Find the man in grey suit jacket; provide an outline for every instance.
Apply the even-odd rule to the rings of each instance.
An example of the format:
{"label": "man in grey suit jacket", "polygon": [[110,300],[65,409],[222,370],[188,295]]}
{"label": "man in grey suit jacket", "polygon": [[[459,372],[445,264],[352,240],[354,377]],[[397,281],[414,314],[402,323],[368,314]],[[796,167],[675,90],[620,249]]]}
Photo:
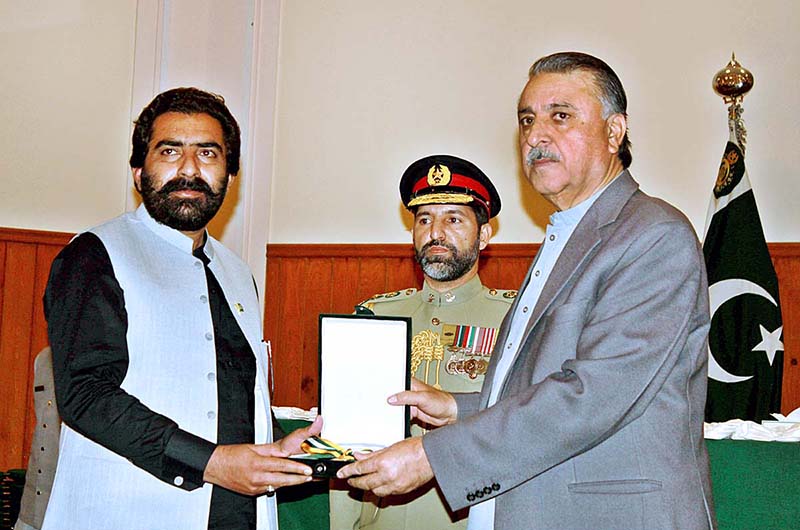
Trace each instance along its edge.
{"label": "man in grey suit jacket", "polygon": [[61,421],[56,403],[53,375],[52,356],[51,350],[48,346],[37,355],[34,364],[34,405],[36,417],[36,426],[32,440],[28,466],[18,519],[14,526],[14,530],[37,530],[41,528],[51,491],[57,463],[60,425]]}
{"label": "man in grey suit jacket", "polygon": [[664,529],[687,530],[713,528],[715,524],[702,426],[706,390],[709,313],[703,255],[692,226],[680,212],[663,201],[644,195],[627,170],[632,158],[627,133],[626,97],[618,77],[605,62],[586,54],[567,52],[544,57],[534,64],[518,103],[519,141],[525,174],[533,187],[557,208],[548,226],[544,242],[500,331],[481,393],[451,395],[414,381],[413,390],[389,397],[390,403],[412,406],[412,414],[420,421],[440,426],[423,437],[405,440],[340,470],[350,484],[383,495],[406,492],[435,477],[452,510],[471,506],[469,528],[474,530],[571,529]]}

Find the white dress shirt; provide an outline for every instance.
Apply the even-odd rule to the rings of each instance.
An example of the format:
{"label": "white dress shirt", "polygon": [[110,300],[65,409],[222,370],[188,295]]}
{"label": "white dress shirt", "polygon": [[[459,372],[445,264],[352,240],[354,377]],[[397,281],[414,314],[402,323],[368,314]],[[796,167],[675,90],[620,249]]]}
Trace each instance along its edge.
{"label": "white dress shirt", "polygon": [[[546,228],[545,238],[530,273],[528,282],[519,294],[519,302],[510,322],[510,329],[505,343],[496,345],[495,349],[502,347],[502,353],[495,372],[488,404],[489,407],[496,403],[508,372],[519,353],[519,349],[524,340],[524,335],[528,322],[545,284],[559,257],[577,226],[591,206],[607,186],[606,185],[587,199],[570,209],[553,213],[550,217],[550,222]],[[493,530],[494,524],[495,498],[471,507],[469,515],[467,530]]]}

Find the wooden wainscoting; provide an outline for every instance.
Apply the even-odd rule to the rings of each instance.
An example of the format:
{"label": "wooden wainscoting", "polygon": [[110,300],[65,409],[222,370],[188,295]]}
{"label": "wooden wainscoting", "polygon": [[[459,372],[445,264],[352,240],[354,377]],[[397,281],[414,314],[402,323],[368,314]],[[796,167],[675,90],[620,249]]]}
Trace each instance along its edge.
{"label": "wooden wainscoting", "polygon": [[[265,336],[273,344],[275,404],[308,407],[317,405],[318,372],[317,367],[318,313],[350,313],[355,304],[374,294],[421,285],[422,275],[415,263],[411,245],[366,244],[302,245],[275,244],[267,247],[267,277],[265,323]],[[41,301],[52,260],[74,234],[5,228],[0,228],[0,382],[0,470],[26,467],[35,420],[32,397],[33,363],[36,354],[47,344],[46,329]],[[783,410],[784,414],[800,405],[800,243],[772,243],[769,247],[779,277],[784,324],[784,343],[788,354],[784,357]],[[517,288],[538,246],[533,244],[492,244],[481,255],[481,277],[486,285],[498,288]]]}
{"label": "wooden wainscoting", "polygon": [[782,413],[787,414],[800,406],[800,243],[770,243],[768,245],[779,283],[780,298],[783,326],[784,362],[784,370],[782,384]]}
{"label": "wooden wainscoting", "polygon": [[[305,408],[318,405],[318,314],[323,313],[352,313],[356,304],[378,293],[394,291],[422,285],[422,273],[416,265],[411,244],[342,244],[308,245],[275,244],[267,246],[267,282],[265,298],[265,337],[271,341],[275,374],[273,399],[275,404],[299,406]],[[491,287],[514,289],[521,283],[538,245],[520,244],[489,245],[481,254],[481,277],[484,284]]]}
{"label": "wooden wainscoting", "polygon": [[46,325],[41,302],[52,261],[60,250],[70,241],[72,234],[0,228],[0,368],[0,459],[0,470],[26,467],[35,420],[32,395],[33,373],[33,364],[36,354],[47,345]]}
{"label": "wooden wainscoting", "polygon": [[[265,336],[272,344],[275,379],[273,400],[275,404],[308,408],[318,403],[318,313],[348,313],[353,311],[353,306],[373,294],[420,286],[422,282],[421,272],[415,263],[411,245],[308,245],[275,244],[267,246],[267,284],[265,298]],[[782,412],[786,413],[800,406],[800,308],[800,243],[771,243],[769,247],[780,283],[780,293],[784,327],[784,343],[787,354],[784,359]],[[484,285],[497,288],[515,289],[519,286],[538,247],[534,244],[491,244],[481,255],[480,274]]]}

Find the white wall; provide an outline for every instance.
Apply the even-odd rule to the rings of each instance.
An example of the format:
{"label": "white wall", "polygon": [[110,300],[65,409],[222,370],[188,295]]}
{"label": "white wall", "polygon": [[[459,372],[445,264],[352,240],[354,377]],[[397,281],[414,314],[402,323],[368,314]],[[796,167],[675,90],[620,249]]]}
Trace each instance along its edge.
{"label": "white wall", "polygon": [[448,152],[466,157],[481,166],[494,180],[504,201],[495,242],[540,241],[549,207],[534,195],[520,177],[516,144],[516,101],[531,63],[542,54],[571,49],[585,51],[605,59],[619,74],[628,92],[631,136],[634,146],[633,171],[645,191],[665,198],[683,210],[701,233],[710,194],[727,137],[727,108],[711,88],[711,77],[730,60],[731,50],[755,75],[755,87],[744,103],[748,137],[747,164],[769,241],[800,241],[800,188],[795,182],[800,172],[800,130],[795,123],[800,110],[800,4],[794,0],[673,0],[669,2],[562,0],[556,4],[526,0],[486,1],[306,0],[282,4],[275,162],[270,228],[271,242],[405,242],[409,240],[396,189],[400,174],[411,161],[429,153]]}
{"label": "white wall", "polygon": [[627,87],[635,172],[644,189],[677,204],[702,231],[707,202],[727,136],[725,105],[711,90],[711,77],[729,60],[731,50],[755,74],[755,87],[744,103],[749,136],[748,166],[769,241],[800,241],[800,187],[796,185],[800,164],[800,129],[794,125],[800,110],[800,4],[793,0],[720,0],[663,2],[564,0],[553,6],[527,0],[485,1],[293,0],[40,0],[36,2],[0,1],[0,139],[4,149],[0,161],[0,226],[75,231],[116,215],[133,205],[128,164],[130,121],[158,90],[189,83],[224,93],[245,131],[243,174],[218,235],[248,260],[258,280],[263,279],[265,242],[408,242],[407,221],[396,194],[399,176],[408,163],[431,152],[451,152],[473,160],[494,178],[504,201],[496,242],[538,242],[550,208],[523,183],[517,162],[515,108],[530,63],[540,55],[564,49],[588,50],[611,63]]}
{"label": "white wall", "polygon": [[2,150],[0,157],[0,226],[66,231],[75,231],[121,213],[124,209],[128,185],[126,180],[136,0],[42,0],[31,2],[0,0],[0,135]]}
{"label": "white wall", "polygon": [[[176,87],[192,86],[223,95],[227,105],[239,123],[242,135],[242,149],[245,154],[250,150],[250,100],[254,5],[254,0],[229,0],[222,2],[211,0],[142,0],[138,3],[134,101],[131,107],[131,121],[135,120],[142,108],[158,93]],[[239,178],[229,192],[229,197],[208,229],[241,255],[244,245],[244,207],[247,201],[243,182],[252,178],[249,170],[247,157],[243,156]],[[127,210],[138,204],[139,196],[130,185]]]}

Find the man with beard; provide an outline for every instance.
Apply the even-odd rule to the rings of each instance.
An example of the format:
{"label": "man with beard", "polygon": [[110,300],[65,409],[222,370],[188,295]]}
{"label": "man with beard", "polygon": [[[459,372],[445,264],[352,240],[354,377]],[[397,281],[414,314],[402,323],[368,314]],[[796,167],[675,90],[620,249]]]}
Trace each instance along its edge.
{"label": "man with beard", "polygon": [[[480,390],[498,328],[517,292],[484,287],[478,277],[478,257],[492,236],[492,228],[488,221],[500,211],[500,197],[488,177],[472,162],[450,155],[435,155],[423,158],[410,165],[401,178],[400,193],[405,207],[414,214],[412,234],[416,257],[425,277],[421,291],[414,288],[376,295],[360,304],[378,315],[407,316],[412,317],[412,370],[415,377],[438,388],[456,392],[476,392]],[[414,494],[381,499],[368,495],[360,503],[361,493],[347,490],[346,484],[333,483],[331,494],[331,530],[348,530],[362,527],[387,530],[465,528],[467,511],[451,512],[446,508],[433,484]],[[424,431],[420,425],[412,425],[412,434],[419,435]]]}
{"label": "man with beard", "polygon": [[158,95],[141,113],[135,124],[131,162],[134,182],[143,199],[143,206],[77,236],[54,260],[44,299],[53,363],[56,395],[63,421],[58,466],[43,526],[44,530],[277,529],[275,488],[311,481],[310,468],[282,457],[300,451],[301,440],[320,431],[321,420],[274,443],[267,380],[268,361],[262,339],[260,309],[252,276],[245,263],[206,232],[239,168],[240,136],[238,125],[220,97],[192,88],[179,88]]}

